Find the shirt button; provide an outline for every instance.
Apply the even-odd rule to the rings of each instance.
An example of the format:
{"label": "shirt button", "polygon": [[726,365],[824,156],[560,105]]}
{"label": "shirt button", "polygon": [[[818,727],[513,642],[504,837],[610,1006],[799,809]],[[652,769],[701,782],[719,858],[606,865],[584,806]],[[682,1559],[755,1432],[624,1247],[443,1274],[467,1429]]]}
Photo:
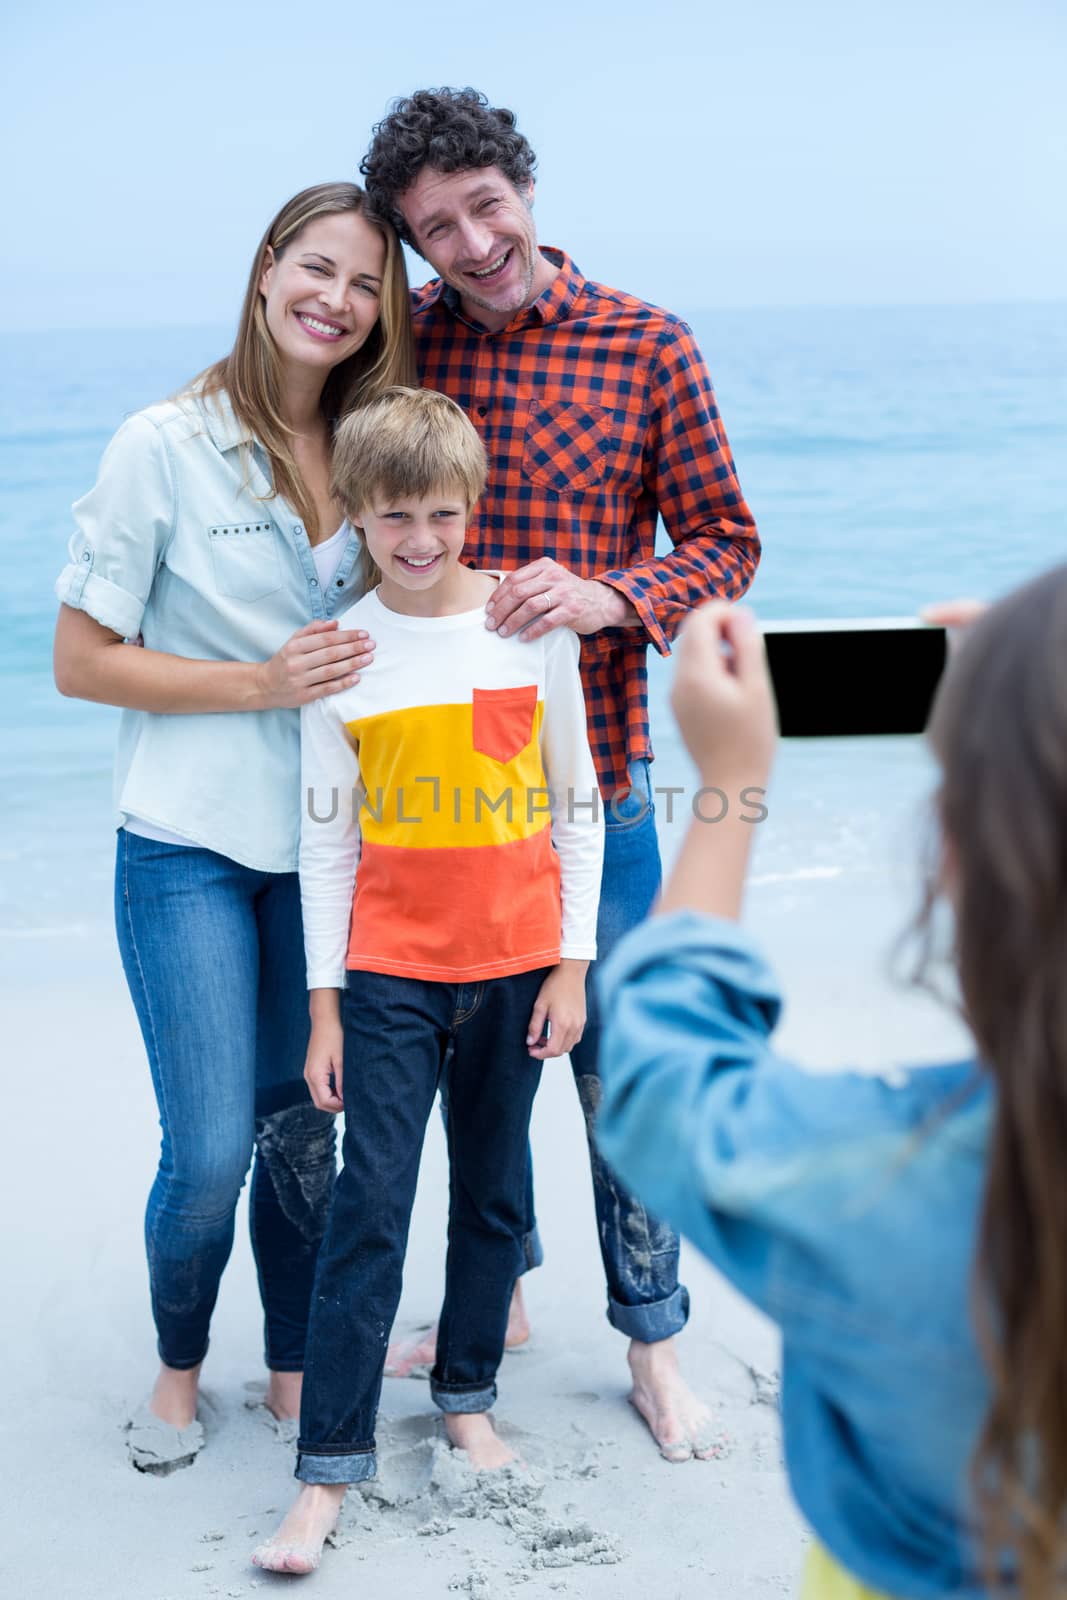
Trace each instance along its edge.
{"label": "shirt button", "polygon": [[484,418],[488,412],[488,407],[484,405],[479,405],[477,408],[477,413],[479,416]]}
{"label": "shirt button", "polygon": [[336,585],[339,589],[344,587],[344,579],[336,579]]}
{"label": "shirt button", "polygon": [[90,551],[86,550],[83,553],[81,558],[83,562],[90,562],[92,558]]}
{"label": "shirt button", "polygon": [[312,587],[317,587],[319,586],[317,578],[313,578],[309,580]]}
{"label": "shirt button", "polygon": [[304,532],[303,524],[297,523],[294,526],[294,532],[298,535],[302,535]]}

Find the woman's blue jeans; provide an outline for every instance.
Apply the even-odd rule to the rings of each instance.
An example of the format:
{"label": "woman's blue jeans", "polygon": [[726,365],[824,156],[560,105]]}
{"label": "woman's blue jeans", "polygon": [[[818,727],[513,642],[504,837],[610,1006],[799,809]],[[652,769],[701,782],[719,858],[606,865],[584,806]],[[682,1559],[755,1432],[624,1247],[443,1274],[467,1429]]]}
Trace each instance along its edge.
{"label": "woman's blue jeans", "polygon": [[172,1368],[189,1369],[203,1360],[221,1276],[232,1248],[236,1204],[255,1151],[250,1201],[251,1238],[265,1315],[265,1360],[272,1371],[302,1371],[312,1283],[335,1173],[334,1118],[312,1106],[302,1075],[309,1030],[298,875],[256,872],[210,850],[155,842],[122,830],[118,834],[115,905],[121,956],[147,1051],[162,1129],[161,1162],[146,1205],[145,1233],[153,1310],[161,1359]]}

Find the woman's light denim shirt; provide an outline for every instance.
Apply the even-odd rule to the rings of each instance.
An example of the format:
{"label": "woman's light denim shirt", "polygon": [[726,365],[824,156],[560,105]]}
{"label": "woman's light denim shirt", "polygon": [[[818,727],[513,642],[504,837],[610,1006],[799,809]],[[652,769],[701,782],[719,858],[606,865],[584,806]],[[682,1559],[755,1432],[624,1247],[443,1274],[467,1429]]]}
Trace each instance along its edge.
{"label": "woman's light denim shirt", "polygon": [[[320,590],[306,529],[283,499],[269,495],[269,463],[223,394],[205,400],[190,394],[132,415],[111,439],[95,487],[73,506],[77,527],[56,591],[58,598],[130,640],[140,635],[148,648],[204,661],[265,661],[299,628],[316,618],[329,618],[351,606],[363,591],[360,539],[353,533],[327,594]],[[115,799],[120,825],[129,815],[165,827],[254,869],[279,872],[296,870],[299,827],[299,713],[296,709],[199,714],[122,711],[115,771]]]}
{"label": "woman's light denim shirt", "polygon": [[731,922],[687,912],[652,919],[622,940],[601,971],[603,1098],[597,1132],[603,1155],[652,1210],[686,1234],[740,1290],[781,1326],[783,1345],[782,1416],[787,1467],[795,1498],[821,1541],[850,1573],[878,1590],[917,1600],[976,1600],[983,1594],[976,1543],[967,1532],[968,1464],[990,1399],[971,1321],[971,1280],[992,1103],[991,1081],[971,1061],[874,1077],[855,1073],[809,1074],[774,1055],[768,1043],[782,1005],[773,976],[744,932]]}

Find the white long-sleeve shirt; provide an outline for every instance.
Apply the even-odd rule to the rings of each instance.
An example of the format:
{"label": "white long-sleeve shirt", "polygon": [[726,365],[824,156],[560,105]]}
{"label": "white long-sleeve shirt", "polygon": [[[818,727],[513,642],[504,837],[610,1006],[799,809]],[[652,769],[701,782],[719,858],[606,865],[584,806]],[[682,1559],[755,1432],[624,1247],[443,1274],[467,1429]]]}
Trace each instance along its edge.
{"label": "white long-sleeve shirt", "polygon": [[427,619],[395,613],[372,590],[341,619],[343,628],[365,627],[376,643],[375,660],[354,688],[308,705],[302,711],[302,811],[300,871],[309,988],[343,986],[345,968],[462,983],[554,965],[562,957],[593,959],[603,850],[603,821],[578,668],[578,639],[569,629],[558,629],[531,643],[485,629],[485,609]]}

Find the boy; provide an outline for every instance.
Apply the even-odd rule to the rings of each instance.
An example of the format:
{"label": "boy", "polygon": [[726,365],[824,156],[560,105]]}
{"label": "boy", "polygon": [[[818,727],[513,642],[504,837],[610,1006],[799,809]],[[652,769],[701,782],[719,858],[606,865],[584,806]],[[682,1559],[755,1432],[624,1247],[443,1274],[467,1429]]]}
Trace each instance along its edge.
{"label": "boy", "polygon": [[343,1160],[316,1277],[307,1353],[296,1475],[304,1486],[277,1535],[252,1557],[258,1565],[292,1573],[313,1571],[348,1484],[375,1472],[373,1431],[390,1328],[394,1319],[425,1126],[449,1047],[450,1216],[445,1299],[430,1387],[451,1441],[483,1469],[515,1459],[489,1421],[514,1281],[521,1269],[529,1117],[543,1059],[566,1053],[582,1036],[587,965],[594,956],[603,838],[574,633],[560,629],[534,645],[487,631],[485,606],[499,579],[461,564],[466,525],[485,483],[485,450],[463,410],[439,393],[395,388],[339,425],[334,454],[334,491],[362,536],[380,581],[349,613],[345,625],[366,627],[376,642],[376,658],[359,685],[302,712],[302,772],[307,802],[300,861],[312,1029],[305,1074],[316,1106],[345,1113]]}

